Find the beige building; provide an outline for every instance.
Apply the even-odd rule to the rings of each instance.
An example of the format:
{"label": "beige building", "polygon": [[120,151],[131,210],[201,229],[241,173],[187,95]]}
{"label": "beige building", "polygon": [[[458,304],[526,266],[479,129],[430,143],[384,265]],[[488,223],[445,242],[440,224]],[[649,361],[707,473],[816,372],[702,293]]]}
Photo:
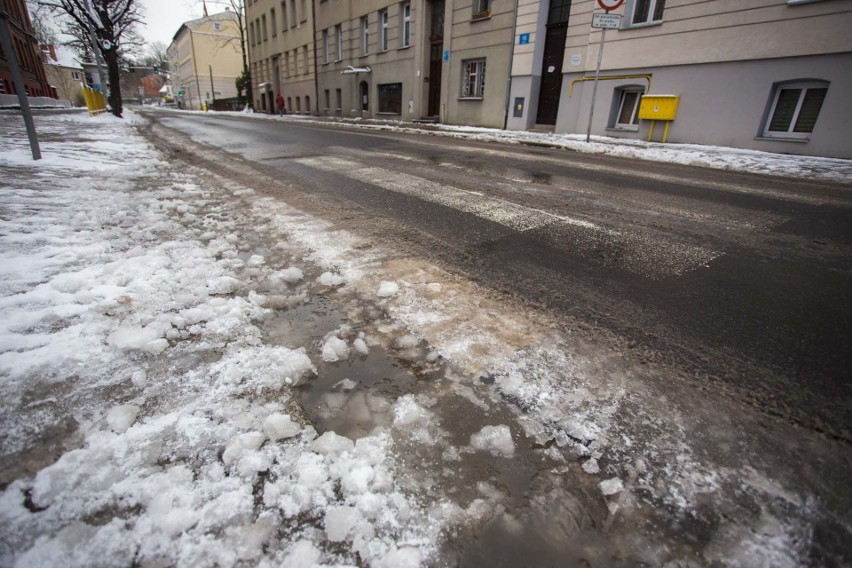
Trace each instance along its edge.
{"label": "beige building", "polygon": [[311,0],[248,0],[246,7],[246,17],[255,112],[276,112],[275,98],[280,93],[284,96],[287,112],[313,115],[316,111],[316,86],[314,49],[313,4]]}
{"label": "beige building", "polygon": [[85,103],[82,92],[82,86],[85,82],[85,77],[82,65],[75,59],[73,54],[66,48],[50,45],[46,47],[47,57],[45,61],[45,70],[48,82],[56,91],[58,99],[70,101],[73,106],[83,106]]}
{"label": "beige building", "polygon": [[178,104],[183,108],[194,110],[201,110],[204,104],[215,100],[237,97],[236,80],[243,70],[239,33],[238,20],[233,12],[226,11],[184,23],[176,33],[167,52],[171,77],[170,81]]}
{"label": "beige building", "polygon": [[512,3],[487,0],[406,0],[399,2],[384,0],[316,0],[316,43],[319,110],[321,114],[404,120],[431,120],[452,124],[503,127],[505,118],[514,7]]}
{"label": "beige building", "polygon": [[[741,0],[736,2],[692,0],[627,0],[613,13],[622,17],[617,27],[607,31],[590,133],[594,134],[647,140],[653,123],[640,112],[643,95],[673,95],[679,97],[675,117],[667,134],[668,141],[747,148],[776,152],[852,158],[847,132],[852,128],[852,107],[848,104],[852,81],[852,0]],[[510,130],[551,129],[561,133],[586,133],[592,106],[594,77],[602,31],[592,27],[593,13],[603,11],[596,0],[519,0],[512,71]],[[653,140],[661,140],[665,122],[658,120]]]}

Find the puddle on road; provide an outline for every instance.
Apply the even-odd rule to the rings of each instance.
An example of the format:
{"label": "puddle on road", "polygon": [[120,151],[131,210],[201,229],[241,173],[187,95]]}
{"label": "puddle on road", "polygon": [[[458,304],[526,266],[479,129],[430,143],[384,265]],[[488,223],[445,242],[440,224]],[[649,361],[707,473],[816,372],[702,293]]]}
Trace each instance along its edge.
{"label": "puddle on road", "polygon": [[[460,565],[516,566],[521,565],[587,566],[618,565],[613,559],[617,547],[601,529],[609,513],[592,477],[584,474],[576,461],[564,462],[556,448],[543,448],[525,435],[515,412],[505,404],[489,399],[482,385],[460,380],[439,360],[430,364],[423,359],[428,346],[418,346],[419,357],[411,357],[411,352],[394,347],[399,329],[382,333],[383,324],[370,317],[356,325],[331,299],[316,295],[306,303],[278,313],[263,324],[266,340],[292,346],[307,345],[318,370],[317,376],[294,389],[307,416],[320,434],[330,430],[354,440],[373,434],[378,429],[390,431],[405,468],[399,480],[407,490],[421,494],[426,502],[450,501],[463,509],[487,507],[476,523],[455,528],[445,544],[445,558]],[[382,340],[371,345],[368,355],[352,354],[347,361],[326,363],[317,356],[325,337],[343,326],[349,343],[360,332]],[[411,395],[436,420],[435,438],[425,439],[411,430],[394,426],[394,405],[404,395]],[[509,426],[514,444],[514,454],[510,457],[471,448],[471,437],[487,426]]]}
{"label": "puddle on road", "polygon": [[318,373],[316,378],[298,388],[304,409],[319,433],[330,430],[354,440],[372,434],[377,427],[389,427],[393,419],[392,407],[397,398],[413,390],[418,379],[414,374],[383,349],[374,347],[367,356],[336,363],[322,363],[317,365]]}

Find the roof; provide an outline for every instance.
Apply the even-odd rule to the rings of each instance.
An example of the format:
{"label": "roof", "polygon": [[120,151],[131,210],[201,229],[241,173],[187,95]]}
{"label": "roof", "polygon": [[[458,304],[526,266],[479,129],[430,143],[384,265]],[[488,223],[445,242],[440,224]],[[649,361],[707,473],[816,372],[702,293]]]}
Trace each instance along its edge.
{"label": "roof", "polygon": [[232,20],[236,21],[236,17],[235,13],[229,10],[228,10],[205,17],[185,22],[180,26],[174,35],[172,40],[174,43],[184,29],[189,29],[191,25],[193,27],[209,21],[217,21]]}

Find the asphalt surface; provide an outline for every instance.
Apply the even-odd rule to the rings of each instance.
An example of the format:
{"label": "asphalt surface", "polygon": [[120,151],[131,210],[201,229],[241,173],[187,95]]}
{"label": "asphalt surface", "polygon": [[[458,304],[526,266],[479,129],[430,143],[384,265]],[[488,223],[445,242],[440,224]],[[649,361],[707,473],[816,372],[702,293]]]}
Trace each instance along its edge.
{"label": "asphalt surface", "polygon": [[[227,176],[239,176],[267,195],[278,195],[313,213],[399,247],[401,253],[423,255],[517,301],[557,315],[566,326],[606,336],[614,348],[635,351],[635,357],[672,370],[672,376],[698,383],[766,413],[850,443],[852,436],[852,184],[761,176],[547,149],[284,121],[162,112],[143,113],[157,127],[144,127],[169,153]],[[188,145],[204,147],[203,158],[187,153]]]}

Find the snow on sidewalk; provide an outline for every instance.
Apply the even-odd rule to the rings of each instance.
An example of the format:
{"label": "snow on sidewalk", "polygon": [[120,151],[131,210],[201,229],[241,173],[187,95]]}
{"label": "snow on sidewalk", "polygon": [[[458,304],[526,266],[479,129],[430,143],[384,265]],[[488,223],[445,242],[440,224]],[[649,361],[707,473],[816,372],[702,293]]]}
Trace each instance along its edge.
{"label": "snow on sidewalk", "polygon": [[252,253],[240,228],[252,224],[225,205],[217,191],[200,187],[191,175],[176,171],[125,124],[113,118],[66,114],[38,119],[45,161],[31,162],[19,124],[1,121],[0,163],[3,173],[0,236],[0,416],[3,491],[0,499],[0,564],[23,566],[232,565],[241,561],[270,566],[353,565],[357,558],[371,566],[416,566],[433,553],[445,518],[434,518],[397,484],[393,443],[388,430],[353,441],[330,432],[318,437],[293,403],[292,385],[310,378],[316,370],[305,348],[264,344],[257,324],[269,311],[270,297],[276,292],[280,303],[305,297],[313,283],[297,281],[286,254],[274,261]]}

